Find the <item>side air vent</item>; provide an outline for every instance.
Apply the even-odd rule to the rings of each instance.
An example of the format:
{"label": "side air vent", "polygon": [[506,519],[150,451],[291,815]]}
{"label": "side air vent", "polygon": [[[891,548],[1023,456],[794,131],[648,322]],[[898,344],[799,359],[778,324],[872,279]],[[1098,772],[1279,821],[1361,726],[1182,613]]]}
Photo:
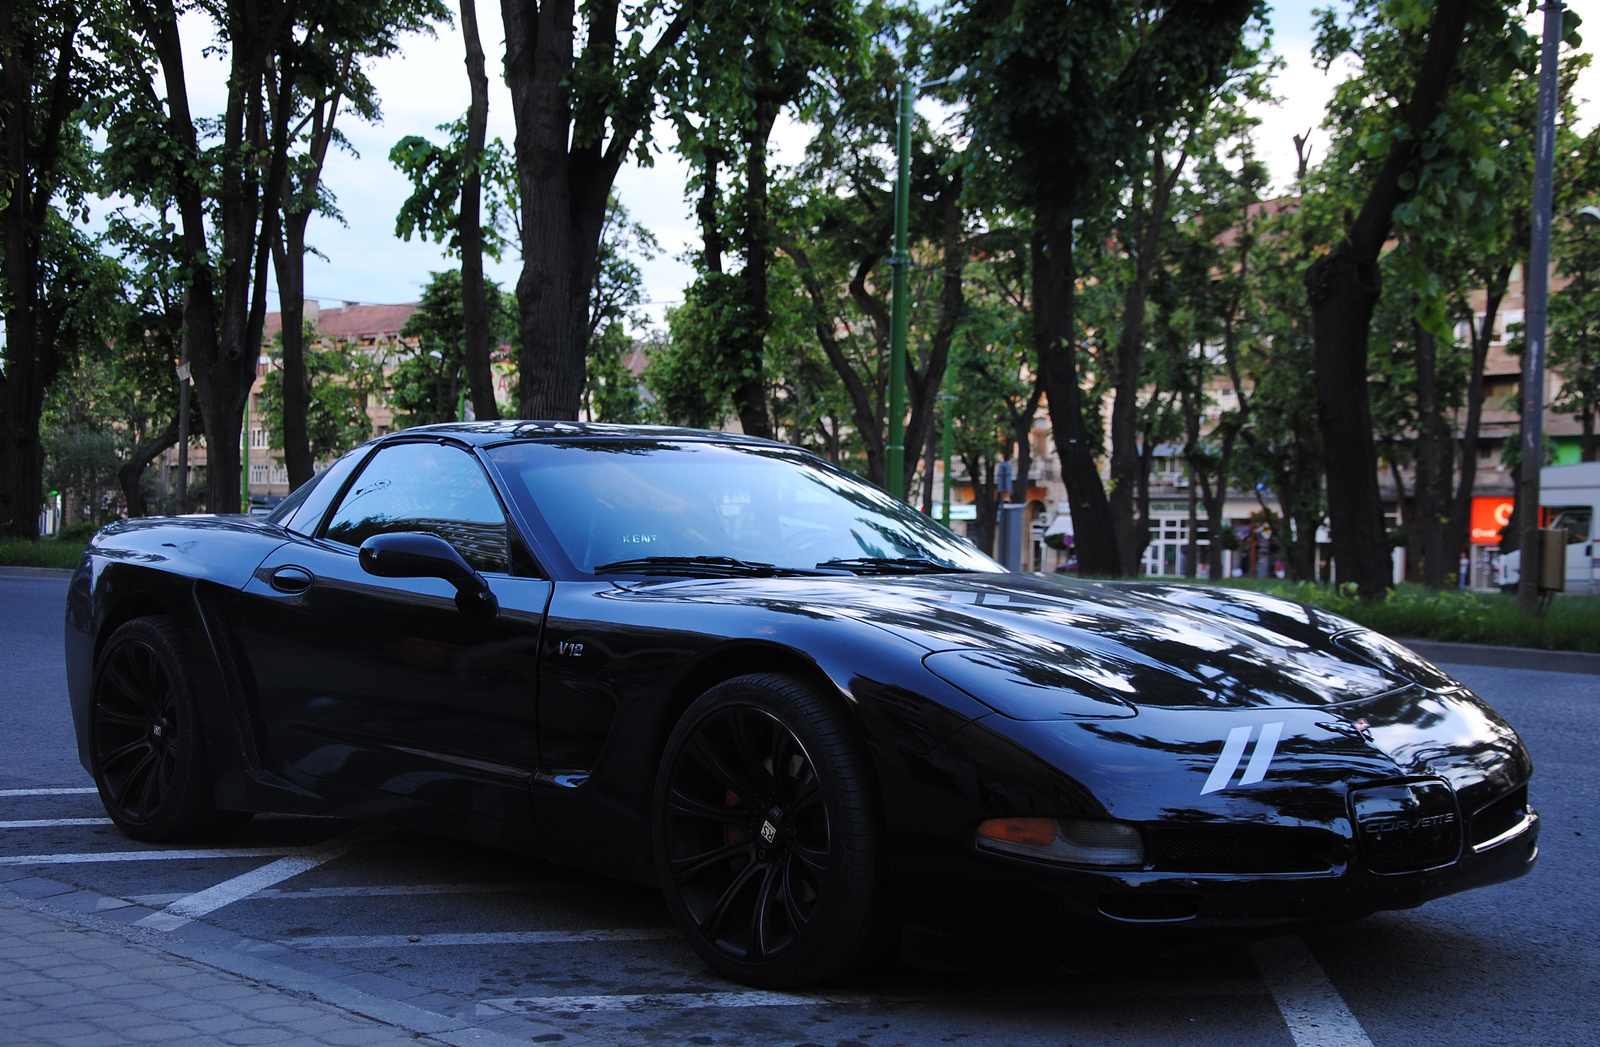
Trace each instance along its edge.
{"label": "side air vent", "polygon": [[217,659],[217,665],[238,732],[243,761],[248,772],[259,772],[261,768],[258,728],[246,690],[246,679],[235,638],[215,592],[202,582],[196,585],[195,597],[208,639]]}

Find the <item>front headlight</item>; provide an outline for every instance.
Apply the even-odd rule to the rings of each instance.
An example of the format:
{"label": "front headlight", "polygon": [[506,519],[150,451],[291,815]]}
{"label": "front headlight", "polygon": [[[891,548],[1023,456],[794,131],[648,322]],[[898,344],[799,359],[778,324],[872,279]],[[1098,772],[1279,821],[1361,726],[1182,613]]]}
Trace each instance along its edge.
{"label": "front headlight", "polygon": [[990,819],[978,825],[975,842],[980,848],[1066,864],[1103,867],[1138,868],[1144,866],[1144,849],[1141,835],[1135,826],[1117,822],[1026,817]]}

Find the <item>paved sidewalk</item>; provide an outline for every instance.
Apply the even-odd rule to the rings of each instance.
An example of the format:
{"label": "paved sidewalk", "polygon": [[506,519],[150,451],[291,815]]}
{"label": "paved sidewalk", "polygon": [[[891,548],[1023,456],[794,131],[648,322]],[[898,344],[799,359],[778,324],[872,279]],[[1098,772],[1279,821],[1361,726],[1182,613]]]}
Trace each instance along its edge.
{"label": "paved sidewalk", "polygon": [[158,1042],[213,1043],[244,1045],[288,1043],[360,1047],[395,1044],[428,1045],[440,1042],[108,934],[80,927],[44,914],[0,902],[0,1044],[82,1047]]}

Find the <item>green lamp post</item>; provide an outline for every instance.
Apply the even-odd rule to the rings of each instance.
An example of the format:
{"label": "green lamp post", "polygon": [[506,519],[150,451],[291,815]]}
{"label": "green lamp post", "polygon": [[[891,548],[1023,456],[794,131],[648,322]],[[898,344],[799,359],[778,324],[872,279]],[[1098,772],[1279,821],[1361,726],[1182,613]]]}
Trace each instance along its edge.
{"label": "green lamp post", "polygon": [[903,500],[905,495],[904,452],[906,339],[908,323],[908,271],[911,261],[907,247],[909,216],[909,180],[911,129],[914,99],[921,90],[949,82],[949,77],[914,85],[903,79],[898,94],[897,172],[896,179],[894,249],[889,262],[892,269],[891,338],[888,433],[886,452],[887,489],[892,496]]}

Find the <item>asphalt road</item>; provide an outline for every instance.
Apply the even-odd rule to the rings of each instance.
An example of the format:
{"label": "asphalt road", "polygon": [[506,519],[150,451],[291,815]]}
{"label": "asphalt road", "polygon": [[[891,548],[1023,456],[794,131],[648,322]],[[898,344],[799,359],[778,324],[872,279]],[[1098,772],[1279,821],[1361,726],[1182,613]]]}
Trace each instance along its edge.
{"label": "asphalt road", "polygon": [[908,1044],[1285,1045],[1289,1046],[1600,1044],[1600,830],[1593,813],[1600,809],[1600,676],[1450,665],[1522,731],[1537,761],[1532,797],[1544,817],[1540,864],[1519,881],[1356,922],[1248,946],[1205,946],[1177,958],[1107,961],[1086,973],[984,978],[895,970],[807,994],[758,993],[715,979],[677,938],[655,892],[511,855],[400,831],[324,819],[259,818],[227,840],[192,849],[152,848],[124,839],[106,822],[74,750],[61,665],[63,580],[0,577],[0,897],[40,899],[192,958],[325,999],[356,998],[388,1005],[420,1031],[437,1015],[483,1029],[485,1042],[828,1045],[874,1047]]}

